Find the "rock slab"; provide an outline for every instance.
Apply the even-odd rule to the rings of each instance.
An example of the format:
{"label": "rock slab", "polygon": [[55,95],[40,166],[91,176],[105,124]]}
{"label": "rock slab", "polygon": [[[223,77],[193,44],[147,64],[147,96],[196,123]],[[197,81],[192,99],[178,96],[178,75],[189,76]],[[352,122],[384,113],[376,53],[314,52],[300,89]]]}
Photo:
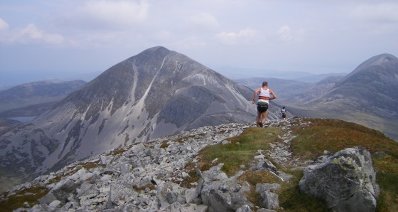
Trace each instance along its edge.
{"label": "rock slab", "polygon": [[372,163],[371,155],[367,150],[355,147],[357,148],[348,148],[340,151],[328,158],[322,163],[308,166],[304,171],[304,175],[299,184],[300,190],[305,193],[323,199],[327,203],[328,207],[334,211],[375,211],[376,207],[376,201],[379,191],[378,185],[376,183],[376,174],[373,168]]}

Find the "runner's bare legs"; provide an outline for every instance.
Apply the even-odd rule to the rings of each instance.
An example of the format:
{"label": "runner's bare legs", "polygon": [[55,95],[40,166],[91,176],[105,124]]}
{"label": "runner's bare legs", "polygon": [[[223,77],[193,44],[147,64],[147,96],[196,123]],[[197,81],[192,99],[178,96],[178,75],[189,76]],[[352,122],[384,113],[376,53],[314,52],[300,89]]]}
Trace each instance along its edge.
{"label": "runner's bare legs", "polygon": [[268,111],[264,111],[266,112],[262,112],[260,115],[260,120],[259,121],[262,125],[265,124],[266,118],[267,120]]}
{"label": "runner's bare legs", "polygon": [[260,112],[257,112],[256,122],[256,126],[259,127],[260,127],[260,122],[261,124],[262,117]]}

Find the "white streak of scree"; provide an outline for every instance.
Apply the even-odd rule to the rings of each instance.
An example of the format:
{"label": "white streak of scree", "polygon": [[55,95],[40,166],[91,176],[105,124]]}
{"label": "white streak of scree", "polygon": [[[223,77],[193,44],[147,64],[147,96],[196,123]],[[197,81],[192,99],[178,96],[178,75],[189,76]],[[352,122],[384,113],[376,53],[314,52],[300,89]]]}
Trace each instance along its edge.
{"label": "white streak of scree", "polygon": [[226,84],[226,88],[227,87],[229,92],[234,96],[236,100],[240,103],[241,107],[246,108],[244,109],[249,110],[249,108],[247,102],[248,102],[242,95],[237,92],[235,88],[232,88],[234,87],[228,84]]}
{"label": "white streak of scree", "polygon": [[136,70],[137,69],[135,65],[135,59],[131,64],[134,75],[133,80],[133,84],[130,96],[132,100],[132,102],[135,102],[136,98],[135,96],[135,92],[137,85],[138,78],[138,74]]}
{"label": "white streak of scree", "polygon": [[138,105],[142,105],[148,94],[151,88],[153,83],[157,77],[164,64],[167,57],[168,56],[165,56],[160,67],[154,76],[154,77],[148,87],[141,99],[139,100]]}

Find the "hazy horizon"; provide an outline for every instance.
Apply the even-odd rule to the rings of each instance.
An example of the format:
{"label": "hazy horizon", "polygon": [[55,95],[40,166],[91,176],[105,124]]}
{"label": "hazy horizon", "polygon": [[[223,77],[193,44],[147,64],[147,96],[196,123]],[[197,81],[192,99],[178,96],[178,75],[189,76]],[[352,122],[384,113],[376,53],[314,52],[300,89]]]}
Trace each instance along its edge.
{"label": "hazy horizon", "polygon": [[140,0],[94,0],[18,1],[4,0],[0,4],[0,88],[25,82],[50,79],[70,80],[75,79],[91,79],[111,66],[148,48],[155,46],[161,46],[182,53],[230,78],[241,78],[241,74],[236,72],[244,68],[246,77],[254,77],[272,70],[272,74],[279,75],[294,72],[302,72],[315,74],[338,73],[348,73],[355,69],[360,63],[373,56],[384,53],[398,54],[398,43],[395,38],[398,33],[398,2],[385,0],[379,1],[366,0],[361,2],[356,0],[317,1],[238,0],[170,1]]}

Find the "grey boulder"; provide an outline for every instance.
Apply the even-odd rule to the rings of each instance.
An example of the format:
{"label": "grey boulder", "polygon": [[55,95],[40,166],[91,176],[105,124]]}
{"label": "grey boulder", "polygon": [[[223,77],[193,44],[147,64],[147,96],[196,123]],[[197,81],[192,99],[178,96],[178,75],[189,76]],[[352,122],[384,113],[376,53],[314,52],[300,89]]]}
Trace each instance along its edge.
{"label": "grey boulder", "polygon": [[369,211],[375,211],[376,207],[376,201],[379,191],[378,185],[376,183],[376,174],[373,168],[372,163],[371,155],[367,150],[355,147],[357,148],[348,148],[340,151],[325,160],[325,162],[315,165],[308,166],[304,171],[304,175],[299,184],[300,190],[303,192],[321,199],[325,200],[329,208],[335,211],[360,211],[364,212]]}
{"label": "grey boulder", "polygon": [[218,166],[212,167],[211,169],[203,173],[203,177],[204,181],[203,187],[201,191],[201,196],[203,204],[208,206],[208,212],[217,211],[235,211],[240,208],[245,211],[247,209],[241,207],[245,205],[252,205],[247,199],[245,193],[249,191],[251,186],[246,182],[241,183],[234,177],[229,178],[221,171],[222,163]]}
{"label": "grey boulder", "polygon": [[275,209],[279,208],[279,203],[278,194],[275,192],[280,189],[280,185],[275,183],[273,184],[265,183],[263,184],[257,184],[256,187],[256,192],[260,194],[261,206],[266,208],[267,209]]}

